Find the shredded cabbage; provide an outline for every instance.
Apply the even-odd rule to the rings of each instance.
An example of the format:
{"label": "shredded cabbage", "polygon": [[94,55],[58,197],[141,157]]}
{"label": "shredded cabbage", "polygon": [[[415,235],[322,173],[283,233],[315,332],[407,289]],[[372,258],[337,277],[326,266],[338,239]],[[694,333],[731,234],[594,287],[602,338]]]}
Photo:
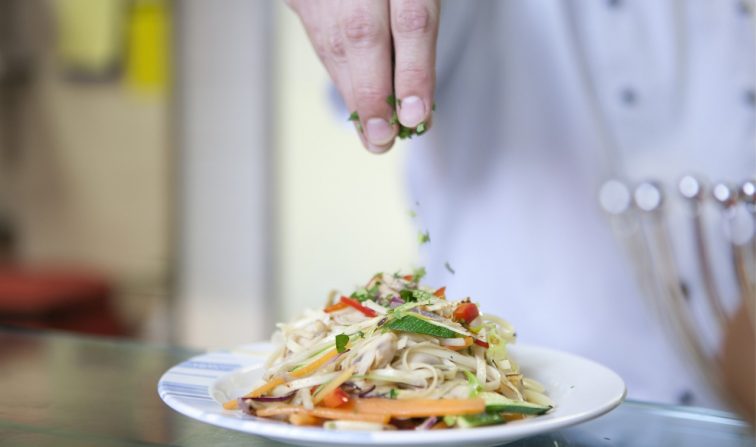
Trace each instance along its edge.
{"label": "shredded cabbage", "polygon": [[[515,329],[502,318],[489,314],[481,313],[471,321],[455,320],[454,313],[459,305],[471,300],[451,301],[434,296],[432,289],[419,286],[414,276],[394,274],[377,274],[353,296],[358,297],[361,306],[338,306],[320,311],[306,311],[302,317],[291,322],[278,324],[273,339],[276,349],[265,364],[264,380],[278,380],[269,387],[266,395],[272,397],[293,395],[289,402],[256,401],[253,408],[264,408],[283,405],[299,405],[308,410],[314,409],[312,388],[324,389],[333,381],[330,389],[346,393],[348,399],[378,397],[401,400],[424,399],[469,399],[483,392],[500,394],[511,401],[553,406],[543,386],[532,379],[523,377],[516,362],[509,357],[507,345],[515,342]],[[433,335],[407,332],[411,327],[401,327],[404,331],[395,330],[388,322],[410,315],[458,334],[458,338],[439,338]],[[368,422],[331,420],[322,424],[328,429],[389,429],[395,426]],[[337,388],[335,381],[349,369],[351,377]],[[335,339],[340,333],[350,337],[345,346],[343,338],[336,353]],[[447,418],[447,425],[456,418]]]}

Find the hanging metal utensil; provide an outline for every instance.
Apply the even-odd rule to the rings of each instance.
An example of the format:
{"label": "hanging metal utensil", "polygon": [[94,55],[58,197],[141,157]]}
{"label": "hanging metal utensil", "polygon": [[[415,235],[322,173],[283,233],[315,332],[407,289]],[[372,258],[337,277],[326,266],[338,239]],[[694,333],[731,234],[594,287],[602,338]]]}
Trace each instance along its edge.
{"label": "hanging metal utensil", "polygon": [[691,175],[685,175],[678,184],[678,189],[682,197],[688,202],[690,209],[690,218],[698,267],[702,280],[707,301],[717,321],[720,330],[727,325],[728,319],[716,282],[710,254],[706,240],[707,231],[703,214],[703,208],[705,193],[703,182],[699,179]]}
{"label": "hanging metal utensil", "polygon": [[[697,177],[685,175],[677,185],[677,189],[688,208],[689,216],[684,222],[690,226],[691,243],[694,249],[696,271],[701,278],[701,294],[705,295],[708,313],[695,313],[689,298],[698,295],[690,292],[680,273],[682,269],[675,244],[682,242],[671,237],[669,207],[665,202],[675,200],[675,196],[666,197],[661,183],[650,181],[642,182],[631,188],[626,182],[611,180],[602,185],[599,195],[599,203],[610,218],[613,230],[627,250],[650,306],[678,342],[698,365],[698,369],[716,391],[724,393],[722,382],[722,359],[718,341],[709,339],[714,334],[723,335],[731,321],[726,304],[729,298],[737,299],[737,308],[746,307],[752,319],[750,324],[755,325],[754,314],[756,299],[754,292],[756,249],[756,181],[749,180],[736,187],[726,183],[717,183],[708,194],[704,181]],[[728,279],[717,275],[714,252],[729,251],[733,276],[736,280],[737,296],[723,296],[721,280]],[[707,232],[704,210],[712,202],[719,204],[720,213],[716,216],[722,221],[726,245],[712,245]],[[719,329],[713,333],[702,329],[713,324]],[[685,229],[676,227],[676,231]]]}

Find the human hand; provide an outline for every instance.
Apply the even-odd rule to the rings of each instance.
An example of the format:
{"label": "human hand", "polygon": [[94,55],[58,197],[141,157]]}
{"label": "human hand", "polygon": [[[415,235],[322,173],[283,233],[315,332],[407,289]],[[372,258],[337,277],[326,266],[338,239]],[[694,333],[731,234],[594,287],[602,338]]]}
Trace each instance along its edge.
{"label": "human hand", "polygon": [[428,128],[434,102],[433,95],[435,84],[435,56],[440,7],[438,0],[286,0],[288,4],[300,18],[317,53],[350,110],[363,145],[371,152],[382,153],[391,148],[397,135],[404,137],[422,133]]}

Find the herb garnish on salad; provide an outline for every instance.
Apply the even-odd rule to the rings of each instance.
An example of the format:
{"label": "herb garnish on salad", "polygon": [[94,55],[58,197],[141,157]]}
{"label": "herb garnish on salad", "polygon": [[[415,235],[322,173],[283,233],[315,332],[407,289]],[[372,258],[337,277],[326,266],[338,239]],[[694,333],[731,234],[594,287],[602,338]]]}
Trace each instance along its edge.
{"label": "herb garnish on salad", "polygon": [[266,363],[266,370],[258,386],[247,394],[224,404],[225,409],[238,409],[255,416],[281,420],[297,425],[308,425],[340,430],[388,430],[466,428],[497,424],[544,414],[554,407],[543,386],[522,375],[515,360],[509,356],[507,346],[515,341],[515,332],[511,325],[499,317],[481,312],[477,304],[469,299],[450,300],[444,287],[435,290],[420,285],[425,269],[419,269],[410,274],[377,274],[349,296],[331,297],[322,310],[310,311],[294,322],[279,324],[274,339],[276,349]]}

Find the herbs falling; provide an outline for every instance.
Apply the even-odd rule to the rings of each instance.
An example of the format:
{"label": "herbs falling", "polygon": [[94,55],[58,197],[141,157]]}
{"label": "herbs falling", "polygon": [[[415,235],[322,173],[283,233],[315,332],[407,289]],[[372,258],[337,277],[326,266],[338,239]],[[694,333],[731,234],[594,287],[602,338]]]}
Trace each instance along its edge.
{"label": "herbs falling", "polygon": [[356,122],[356,126],[359,132],[362,133],[364,132],[362,125],[360,121],[359,116],[357,111],[353,111],[348,118],[348,121]]}
{"label": "herbs falling", "polygon": [[347,335],[342,333],[335,336],[335,346],[338,353],[342,353],[346,351],[346,347],[350,339]]}

